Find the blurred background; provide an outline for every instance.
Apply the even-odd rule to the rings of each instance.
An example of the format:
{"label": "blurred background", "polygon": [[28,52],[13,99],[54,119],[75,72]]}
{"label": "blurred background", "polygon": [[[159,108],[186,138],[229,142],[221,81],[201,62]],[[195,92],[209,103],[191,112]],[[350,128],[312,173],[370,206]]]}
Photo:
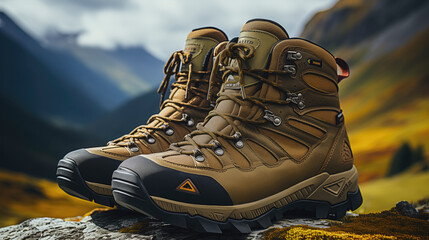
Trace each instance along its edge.
{"label": "blurred background", "polygon": [[326,0],[286,1],[280,0],[250,1],[229,1],[221,0],[202,3],[196,0],[189,1],[85,0],[74,1],[60,0],[0,0],[0,206],[0,227],[17,223],[31,217],[71,217],[83,214],[98,206],[69,196],[59,189],[55,182],[55,172],[57,161],[70,151],[78,148],[103,145],[108,141],[127,133],[137,126],[145,123],[149,116],[158,110],[159,97],[155,92],[163,77],[162,69],[171,52],[182,48],[187,35],[194,27],[215,26],[224,30],[230,38],[238,36],[241,26],[248,20],[254,18],[272,19],[283,25],[292,37],[303,37],[322,45],[338,57],[345,59],[351,67],[351,77],[340,83],[340,95],[356,164],[359,171],[364,203],[357,213],[366,213],[388,209],[400,200],[415,202],[429,198],[429,13],[429,1],[419,0],[400,1],[378,0]]}

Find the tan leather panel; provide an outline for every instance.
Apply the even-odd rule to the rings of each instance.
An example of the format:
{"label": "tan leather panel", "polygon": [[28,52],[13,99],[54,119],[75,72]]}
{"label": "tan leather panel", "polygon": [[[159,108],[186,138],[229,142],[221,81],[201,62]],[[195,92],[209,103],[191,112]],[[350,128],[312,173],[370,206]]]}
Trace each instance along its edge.
{"label": "tan leather panel", "polygon": [[206,149],[202,149],[202,152],[205,157],[206,161],[204,162],[208,165],[207,166],[216,170],[221,170],[223,167],[221,163],[214,154],[212,149],[208,149],[204,148]]}
{"label": "tan leather panel", "polygon": [[287,39],[289,36],[284,31],[282,28],[276,25],[268,23],[267,21],[252,21],[243,25],[241,31],[248,31],[252,30],[257,29],[268,32],[272,34],[277,38],[280,40]]}
{"label": "tan leather panel", "polygon": [[251,148],[254,152],[254,154],[264,161],[265,163],[269,164],[273,164],[277,163],[277,159],[275,158],[271,152],[270,152],[265,148],[261,146],[257,143],[250,140],[248,140],[247,143]]}
{"label": "tan leather panel", "polygon": [[204,37],[211,38],[219,42],[227,41],[228,40],[225,35],[221,32],[212,28],[204,28],[202,29],[194,30],[188,34],[187,39],[200,37]]}
{"label": "tan leather panel", "polygon": [[232,160],[232,161],[237,167],[246,169],[250,167],[251,166],[247,158],[240,153],[235,147],[231,146],[229,146],[228,149],[228,153],[230,156]]}
{"label": "tan leather panel", "polygon": [[[337,73],[337,67],[336,62],[333,56],[328,52],[322,48],[310,42],[300,39],[286,39],[275,46],[273,51],[272,58],[274,60],[280,60],[280,55],[284,54],[284,49],[289,48],[301,49],[304,51],[313,53],[317,57],[322,60],[322,64],[329,66],[330,69]],[[269,69],[278,69],[277,61],[272,61]],[[307,61],[307,58],[302,60]]]}
{"label": "tan leather panel", "polygon": [[[153,152],[155,151],[151,150],[148,146],[147,147],[148,143],[144,141],[146,140],[140,139],[139,140],[135,142],[138,144],[139,148],[139,149],[142,153],[143,154],[148,154]],[[157,152],[159,152],[158,150]]]}
{"label": "tan leather panel", "polygon": [[221,156],[216,156],[224,167],[225,168],[233,167],[237,166],[237,165],[232,157],[229,153],[229,149],[234,147],[231,145],[231,141],[223,139],[224,138],[219,138],[218,140],[222,146],[222,147],[224,150],[224,154]]}
{"label": "tan leather panel", "polygon": [[269,137],[284,149],[290,156],[296,160],[298,160],[302,158],[308,151],[308,147],[300,143],[295,140],[284,135],[273,132],[266,129],[259,129],[263,134]]}
{"label": "tan leather panel", "polygon": [[128,158],[141,154],[143,154],[141,152],[137,152],[135,153],[131,152],[128,148],[116,146],[108,146],[104,147],[97,147],[85,149],[89,152],[93,154],[110,158],[117,160],[123,161]]}
{"label": "tan leather panel", "polygon": [[167,149],[170,145],[170,143],[165,139],[168,139],[168,137],[164,134],[158,132],[154,134],[156,137],[158,144],[159,148],[162,149]]}
{"label": "tan leather panel", "polygon": [[182,141],[184,136],[189,133],[196,128],[193,127],[191,128],[186,127],[185,124],[171,123],[170,126],[174,131],[175,133],[172,137],[171,135],[172,140],[170,142],[172,143],[180,141]]}
{"label": "tan leather panel", "polygon": [[348,163],[353,162],[353,156],[351,148],[349,143],[347,142],[349,141],[344,140],[343,145],[342,151],[341,152],[342,160],[344,163]]}
{"label": "tan leather panel", "polygon": [[329,173],[340,172],[349,169],[353,166],[353,158],[350,150],[350,156],[346,159],[344,159],[344,146],[345,148],[344,142],[348,140],[347,134],[345,130],[345,125],[341,123],[341,126],[337,133],[335,138],[332,142],[329,150],[326,155],[324,162],[319,172],[325,171]]}
{"label": "tan leather panel", "polygon": [[331,82],[331,80],[324,77],[320,75],[308,73],[303,75],[303,79],[308,85],[314,89],[323,93],[335,93],[338,91],[337,86],[334,82]]}
{"label": "tan leather panel", "polygon": [[312,111],[308,113],[305,114],[308,116],[310,116],[319,120],[332,124],[336,124],[336,117],[338,113],[337,111],[325,110],[315,110],[317,111]]}
{"label": "tan leather panel", "polygon": [[[202,70],[203,63],[207,52],[212,48],[214,48],[219,42],[211,38],[205,37],[198,37],[196,38],[189,38],[186,40],[186,44],[184,49],[185,53],[187,51],[189,51],[194,54],[192,54],[191,62],[193,67],[193,70]],[[188,69],[188,64],[187,64],[183,66],[183,69]],[[196,51],[194,52],[191,51]]]}
{"label": "tan leather panel", "polygon": [[324,131],[317,127],[296,119],[288,119],[288,124],[296,128],[313,136],[320,139],[324,136],[326,131]]}
{"label": "tan leather panel", "polygon": [[162,158],[166,161],[170,162],[174,164],[181,164],[191,166],[195,166],[195,162],[193,158],[191,156],[187,155],[171,155],[173,156],[169,156]]}

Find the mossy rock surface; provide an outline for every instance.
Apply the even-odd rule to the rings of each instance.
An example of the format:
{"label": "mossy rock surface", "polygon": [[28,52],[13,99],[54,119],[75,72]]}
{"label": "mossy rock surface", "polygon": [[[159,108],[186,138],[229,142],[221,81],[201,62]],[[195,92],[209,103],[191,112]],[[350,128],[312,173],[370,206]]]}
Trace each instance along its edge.
{"label": "mossy rock surface", "polygon": [[[172,226],[146,216],[126,210],[118,209],[97,209],[81,217],[70,218],[65,220],[56,218],[38,218],[27,220],[19,224],[0,229],[0,239],[39,239],[44,238],[51,239],[429,239],[429,225],[427,209],[428,200],[418,202],[424,205],[417,208],[421,211],[411,217],[402,215],[394,208],[388,211],[377,213],[359,215],[349,214],[340,221],[333,221],[320,219],[296,218],[285,219],[276,223],[267,230],[258,230],[248,234],[242,234],[227,232],[222,235],[201,233]],[[405,208],[402,204],[400,210]]]}

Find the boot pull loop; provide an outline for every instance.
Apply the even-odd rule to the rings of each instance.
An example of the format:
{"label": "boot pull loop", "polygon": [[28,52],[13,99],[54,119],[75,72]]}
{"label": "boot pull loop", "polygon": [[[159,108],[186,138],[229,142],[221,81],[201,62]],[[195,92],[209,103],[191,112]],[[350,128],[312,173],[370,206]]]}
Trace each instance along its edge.
{"label": "boot pull loop", "polygon": [[340,74],[338,74],[338,83],[339,83],[344,79],[349,77],[350,75],[350,70],[348,65],[345,60],[344,60],[340,58],[335,58],[336,63],[338,66],[340,70]]}

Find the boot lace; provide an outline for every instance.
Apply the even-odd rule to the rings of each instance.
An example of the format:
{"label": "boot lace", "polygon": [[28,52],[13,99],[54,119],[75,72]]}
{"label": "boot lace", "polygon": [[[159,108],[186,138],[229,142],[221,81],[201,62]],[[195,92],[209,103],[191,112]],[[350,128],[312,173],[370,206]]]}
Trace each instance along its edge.
{"label": "boot lace", "polygon": [[[202,83],[209,83],[208,79],[202,79],[206,74],[210,74],[211,71],[193,71],[191,62],[192,55],[189,53],[181,51],[175,51],[170,57],[164,67],[164,72],[165,76],[157,92],[161,93],[160,110],[161,110],[168,106],[174,108],[177,112],[181,113],[182,118],[174,118],[157,114],[151,116],[147,122],[147,124],[139,126],[129,133],[108,143],[110,145],[128,146],[135,145],[135,140],[145,138],[151,143],[154,139],[152,135],[156,130],[167,130],[169,122],[181,122],[189,120],[189,116],[182,110],[184,106],[204,111],[210,111],[212,107],[205,107],[197,106],[187,102],[170,99],[164,100],[170,81],[171,76],[175,75],[175,82],[171,84],[172,91],[177,88],[185,90],[185,101],[191,93],[204,99],[207,95],[207,90],[196,87]],[[149,126],[149,124],[157,119],[161,123],[154,126]],[[180,67],[186,64],[188,64],[188,70],[180,70]],[[192,79],[193,74],[198,74],[198,78]]]}
{"label": "boot lace", "polygon": [[[244,76],[247,75],[255,78],[264,83],[268,84],[277,89],[283,92],[277,83],[269,80],[261,75],[275,74],[282,75],[291,74],[291,71],[281,70],[255,69],[246,67],[246,61],[254,56],[255,50],[251,45],[243,43],[229,43],[225,49],[220,53],[215,60],[213,67],[209,85],[212,85],[214,74],[218,71],[223,72],[222,77],[224,83],[230,74],[238,74],[241,94],[237,94],[225,93],[222,88],[219,97],[216,102],[217,104],[224,100],[231,100],[240,105],[244,105],[247,102],[259,106],[266,114],[259,119],[252,119],[244,118],[240,116],[232,114],[218,112],[216,108],[209,113],[204,122],[197,125],[197,129],[185,136],[184,141],[178,143],[172,144],[171,148],[183,154],[193,155],[197,161],[203,161],[204,157],[200,149],[203,148],[212,148],[217,155],[222,155],[223,151],[218,138],[235,141],[235,146],[239,148],[243,147],[243,143],[241,140],[241,134],[235,122],[236,120],[247,123],[254,124],[261,124],[271,120],[276,126],[274,114],[268,109],[267,104],[284,104],[295,103],[294,99],[288,97],[284,100],[263,98],[254,96],[246,96],[244,89]],[[224,119],[232,128],[234,132],[231,136],[220,132],[207,129],[204,125],[214,116],[218,116]],[[212,138],[211,144],[202,144],[195,141],[193,137],[199,135],[204,135],[207,134]],[[193,152],[186,150],[180,147],[191,144],[194,148]],[[236,60],[236,67],[231,65],[231,60]],[[212,97],[209,90],[208,99]],[[287,93],[288,96],[292,93]]]}

